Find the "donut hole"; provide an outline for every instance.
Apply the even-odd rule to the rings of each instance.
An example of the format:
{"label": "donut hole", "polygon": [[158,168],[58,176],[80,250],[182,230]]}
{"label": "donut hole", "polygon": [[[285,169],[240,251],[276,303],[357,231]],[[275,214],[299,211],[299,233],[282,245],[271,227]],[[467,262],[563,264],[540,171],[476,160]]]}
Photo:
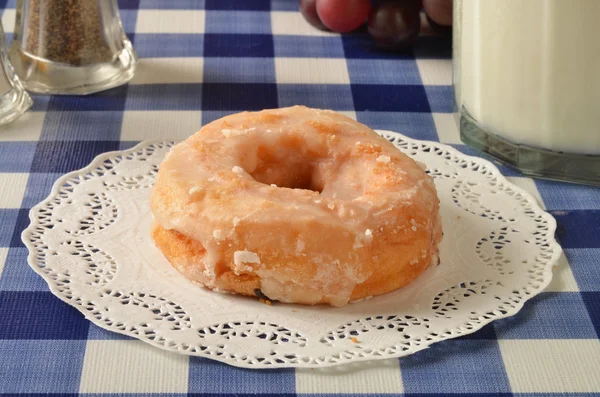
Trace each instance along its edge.
{"label": "donut hole", "polygon": [[315,167],[309,156],[297,152],[269,150],[271,148],[261,147],[257,152],[256,164],[255,169],[248,173],[258,182],[269,185],[276,185],[279,187],[285,188],[309,190],[321,193],[323,189],[323,184],[315,178]]}
{"label": "donut hole", "polygon": [[277,187],[296,189],[310,190],[321,193],[323,186],[315,181],[313,177],[313,167],[309,164],[304,164],[299,162],[287,163],[267,164],[261,164],[255,171],[250,174],[256,181],[269,185],[277,185]]}

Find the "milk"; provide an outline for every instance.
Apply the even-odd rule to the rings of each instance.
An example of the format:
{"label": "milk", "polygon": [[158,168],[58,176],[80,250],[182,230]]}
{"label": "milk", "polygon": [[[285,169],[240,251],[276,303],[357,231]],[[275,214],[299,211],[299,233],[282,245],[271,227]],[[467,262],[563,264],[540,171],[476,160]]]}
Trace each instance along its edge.
{"label": "milk", "polygon": [[600,0],[458,0],[455,10],[455,46],[460,55],[455,61],[455,80],[457,101],[464,106],[481,128],[515,143],[546,149],[581,154],[600,154]]}

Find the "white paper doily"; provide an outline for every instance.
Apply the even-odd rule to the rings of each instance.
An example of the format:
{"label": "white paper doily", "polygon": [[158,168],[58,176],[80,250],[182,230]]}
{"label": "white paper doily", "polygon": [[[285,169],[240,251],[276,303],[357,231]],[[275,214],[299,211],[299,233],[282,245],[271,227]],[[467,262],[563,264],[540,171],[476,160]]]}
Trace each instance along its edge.
{"label": "white paper doily", "polygon": [[396,292],[339,308],[282,304],[266,305],[255,299],[216,293],[194,285],[174,270],[151,241],[149,234],[151,218],[148,206],[148,196],[160,162],[172,144],[163,142],[145,142],[130,150],[99,155],[88,167],[61,177],[55,184],[49,197],[30,211],[31,224],[23,233],[22,238],[29,250],[28,262],[46,281],[54,294],[79,310],[92,322],[106,329],[128,335],[169,351],[206,357],[237,366],[254,368],[330,366],[350,362],[403,356],[419,351],[436,342],[474,332],[493,320],[515,314],[526,301],[541,291],[551,280],[553,265],[562,251],[554,239],[555,220],[541,209],[529,195],[508,182],[490,162],[462,154],[450,147],[437,143],[412,140],[394,132],[379,131],[401,150],[428,165],[428,172],[434,177],[440,198],[444,236],[441,246],[441,265],[430,268],[413,283]]}

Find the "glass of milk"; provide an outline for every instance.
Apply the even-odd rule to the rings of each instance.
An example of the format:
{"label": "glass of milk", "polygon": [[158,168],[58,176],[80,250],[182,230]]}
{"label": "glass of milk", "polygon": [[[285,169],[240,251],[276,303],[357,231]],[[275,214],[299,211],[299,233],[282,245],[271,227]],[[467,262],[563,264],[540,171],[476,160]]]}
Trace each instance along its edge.
{"label": "glass of milk", "polygon": [[600,185],[600,24],[600,0],[454,0],[454,77],[455,97],[462,141],[514,166],[529,175],[566,181]]}

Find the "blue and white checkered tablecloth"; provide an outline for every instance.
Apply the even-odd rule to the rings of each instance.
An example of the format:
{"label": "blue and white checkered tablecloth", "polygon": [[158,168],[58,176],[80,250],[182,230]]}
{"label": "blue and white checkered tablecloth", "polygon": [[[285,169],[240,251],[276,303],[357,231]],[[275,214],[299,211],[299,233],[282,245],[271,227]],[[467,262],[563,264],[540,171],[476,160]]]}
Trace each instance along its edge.
{"label": "blue and white checkered tablecloth", "polygon": [[[367,364],[362,369],[296,370],[243,370],[207,360],[168,353],[141,342],[104,331],[83,318],[79,312],[55,298],[40,277],[29,269],[20,234],[28,223],[28,210],[47,195],[54,181],[63,173],[86,166],[98,153],[130,147],[136,142],[149,138],[183,139],[204,124],[231,112],[301,104],[338,110],[374,128],[394,130],[415,138],[440,141],[472,154],[461,142],[451,111],[451,42],[425,29],[413,51],[398,55],[375,51],[365,34],[339,35],[320,32],[307,25],[297,11],[297,0],[130,0],[120,2],[123,24],[142,60],[131,84],[89,97],[35,96],[33,110],[14,123],[0,129],[0,396],[41,394],[60,395],[234,395],[257,394],[298,395],[391,395],[422,396],[457,394],[468,396],[515,395],[531,396],[600,395],[600,189],[545,181],[534,181],[502,166],[501,171],[530,193],[559,220],[558,238],[565,251],[549,289],[528,303],[517,316],[492,323],[473,335],[443,342],[410,357]],[[2,1],[2,20],[10,40],[15,18],[14,1]]]}

